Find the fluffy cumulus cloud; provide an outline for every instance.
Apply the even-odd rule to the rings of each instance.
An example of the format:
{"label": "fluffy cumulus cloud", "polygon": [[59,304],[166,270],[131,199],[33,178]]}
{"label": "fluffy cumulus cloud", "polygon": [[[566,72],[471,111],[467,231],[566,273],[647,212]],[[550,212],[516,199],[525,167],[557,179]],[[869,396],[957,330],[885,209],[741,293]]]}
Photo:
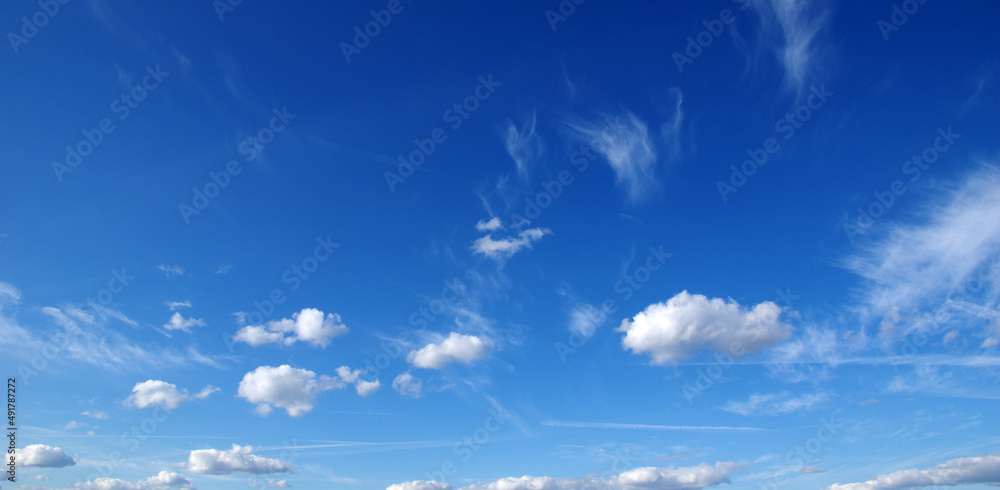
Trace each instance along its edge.
{"label": "fluffy cumulus cloud", "polygon": [[103,477],[88,481],[81,485],[80,488],[91,490],[152,490],[175,489],[195,489],[194,485],[185,477],[181,474],[164,470],[159,473],[145,480],[134,482],[111,478]]}
{"label": "fluffy cumulus cloud", "polygon": [[543,238],[546,234],[551,234],[551,230],[544,228],[533,228],[526,229],[515,235],[512,235],[495,240],[491,234],[478,238],[473,242],[472,249],[474,253],[483,255],[491,259],[502,261],[511,257],[522,250],[531,248],[533,243],[537,242]]}
{"label": "fluffy cumulus cloud", "polygon": [[422,380],[414,376],[409,371],[399,374],[393,381],[392,388],[405,397],[419,398],[422,393]]}
{"label": "fluffy cumulus cloud", "polygon": [[451,490],[453,489],[452,485],[445,483],[433,481],[413,481],[409,482],[399,483],[388,486],[386,490]]}
{"label": "fluffy cumulus cloud", "polygon": [[752,394],[746,401],[730,401],[722,407],[724,410],[743,415],[777,415],[809,410],[829,400],[828,395],[821,393],[811,394],[795,397],[786,392],[774,394]]}
{"label": "fluffy cumulus cloud", "polygon": [[381,385],[379,380],[370,381],[361,378],[366,373],[362,370],[352,370],[346,366],[338,367],[336,376],[317,375],[315,372],[286,365],[276,367],[261,366],[246,374],[239,385],[237,396],[257,405],[256,412],[260,415],[267,415],[276,407],[285,409],[290,417],[301,417],[314,409],[316,397],[322,392],[342,388],[349,384],[354,385],[359,396],[366,397],[377,391]]}
{"label": "fluffy cumulus cloud", "polygon": [[249,474],[263,474],[293,472],[297,469],[291,464],[277,459],[264,457],[253,454],[251,446],[241,446],[234,444],[231,449],[225,450],[210,449],[194,450],[190,452],[185,468],[193,473],[218,475],[240,473]]}
{"label": "fluffy cumulus cloud", "polygon": [[151,407],[159,407],[169,410],[174,410],[184,403],[197,399],[204,399],[213,393],[219,391],[219,388],[208,385],[198,393],[193,395],[188,394],[187,390],[178,390],[176,385],[159,380],[148,380],[137,384],[133,387],[131,395],[123,402],[126,407],[141,409]]}
{"label": "fluffy cumulus cloud", "polygon": [[27,446],[20,450],[17,462],[24,466],[30,466],[48,468],[60,468],[75,465],[76,463],[73,458],[66,454],[61,448],[38,444]]}
{"label": "fluffy cumulus cloud", "polygon": [[342,323],[339,315],[332,313],[326,315],[320,310],[313,308],[306,308],[289,318],[271,321],[264,325],[249,325],[239,330],[234,337],[234,342],[243,342],[254,346],[282,343],[286,345],[291,345],[298,341],[305,342],[313,346],[325,348],[333,338],[346,334],[350,330]]}
{"label": "fluffy cumulus cloud", "polygon": [[910,469],[898,471],[884,475],[879,475],[868,481],[859,483],[837,484],[830,486],[825,490],[869,490],[910,488],[932,486],[950,486],[981,483],[1000,485],[1000,452],[986,455],[953,459],[929,469],[922,470]]}
{"label": "fluffy cumulus cloud", "polygon": [[[527,476],[502,478],[491,482],[480,482],[458,489],[462,490],[591,490],[595,489],[610,490],[650,490],[654,489],[695,490],[730,482],[730,475],[734,472],[747,469],[747,466],[732,462],[717,462],[714,466],[706,463],[690,467],[669,467],[665,468],[649,467],[628,470],[618,475],[601,479],[592,477],[574,478],[535,477]],[[415,481],[388,486],[387,490],[452,490],[451,486],[444,483],[429,481]]]}
{"label": "fluffy cumulus cloud", "polygon": [[184,318],[179,312],[175,312],[167,323],[163,325],[163,328],[171,331],[178,330],[188,332],[191,327],[204,326],[205,324],[204,319]]}
{"label": "fluffy cumulus cloud", "polygon": [[476,225],[476,229],[481,232],[486,231],[495,231],[503,228],[501,220],[497,217],[492,217],[489,221],[480,220]]}
{"label": "fluffy cumulus cloud", "polygon": [[751,308],[741,307],[736,301],[690,294],[684,291],[664,302],[651,305],[630,320],[625,319],[617,330],[625,333],[622,343],[624,348],[636,354],[648,354],[653,364],[661,365],[686,359],[703,349],[725,352],[738,356],[765,348],[790,337],[791,327],[780,320],[781,308],[772,302],[763,302]]}
{"label": "fluffy cumulus cloud", "polygon": [[416,367],[432,369],[439,369],[450,363],[458,361],[468,363],[477,360],[491,351],[491,345],[479,337],[451,332],[447,338],[438,343],[431,343],[418,350],[410,352],[406,360]]}

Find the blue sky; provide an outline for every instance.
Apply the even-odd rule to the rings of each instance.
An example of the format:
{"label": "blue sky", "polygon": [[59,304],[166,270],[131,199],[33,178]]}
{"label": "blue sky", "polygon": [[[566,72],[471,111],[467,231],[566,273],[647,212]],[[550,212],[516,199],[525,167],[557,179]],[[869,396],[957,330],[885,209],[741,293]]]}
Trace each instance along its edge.
{"label": "blue sky", "polygon": [[986,488],[1000,481],[1000,426],[997,421],[1000,354],[1000,167],[997,6],[993,2],[765,0],[621,4],[594,0],[480,3],[393,0],[304,6],[254,0],[180,1],[157,7],[124,0],[44,0],[5,3],[0,154],[0,352],[16,391],[16,472],[3,488],[319,488],[416,490],[649,488]]}

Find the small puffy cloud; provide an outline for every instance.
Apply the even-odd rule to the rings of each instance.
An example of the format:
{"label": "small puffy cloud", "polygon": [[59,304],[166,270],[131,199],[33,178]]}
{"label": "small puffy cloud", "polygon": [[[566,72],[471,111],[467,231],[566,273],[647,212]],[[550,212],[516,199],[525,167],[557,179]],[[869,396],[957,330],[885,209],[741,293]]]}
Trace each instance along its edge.
{"label": "small puffy cloud", "polygon": [[460,361],[467,363],[474,361],[484,356],[491,350],[491,346],[484,340],[476,336],[459,334],[452,331],[447,338],[439,343],[431,343],[418,350],[410,352],[406,360],[416,367],[432,369],[439,369],[452,362]]}
{"label": "small puffy cloud", "polygon": [[20,455],[18,461],[21,465],[48,468],[60,468],[75,465],[76,463],[73,458],[66,454],[61,448],[38,444],[27,446],[20,450]]}
{"label": "small puffy cloud", "polygon": [[933,486],[951,486],[980,483],[995,484],[1000,481],[1000,453],[993,453],[987,455],[952,459],[934,467],[924,470],[912,469],[902,470],[883,475],[879,475],[868,481],[859,483],[837,484],[829,486],[825,490],[870,490],[911,488]]}
{"label": "small puffy cloud", "polygon": [[365,371],[360,369],[352,370],[346,366],[340,366],[336,371],[339,377],[346,383],[353,383],[359,396],[366,397],[377,391],[381,385],[379,380],[369,381],[360,378],[365,374]]}
{"label": "small puffy cloud", "polygon": [[537,242],[546,235],[551,233],[550,229],[542,228],[532,228],[521,231],[519,234],[496,240],[490,235],[478,238],[473,242],[472,249],[475,253],[480,254],[495,260],[503,260],[511,257],[518,252],[526,248],[530,249],[533,243]]}
{"label": "small puffy cloud", "polygon": [[986,349],[997,346],[999,343],[1000,345],[1000,341],[996,338],[990,337],[992,338],[987,338],[980,346],[980,348],[985,349]]}
{"label": "small puffy cloud", "polygon": [[606,321],[607,315],[600,309],[586,303],[581,303],[574,306],[569,312],[569,329],[585,338],[590,338],[602,324]]}
{"label": "small puffy cloud", "polygon": [[177,409],[183,403],[196,399],[205,399],[212,393],[219,391],[218,388],[208,385],[195,395],[189,395],[187,390],[178,390],[176,385],[159,380],[148,380],[137,384],[132,388],[132,394],[123,402],[126,407],[141,409],[156,406],[169,410]]}
{"label": "small puffy cloud", "polygon": [[315,347],[325,348],[333,338],[346,334],[350,330],[342,323],[339,315],[332,313],[326,315],[320,310],[313,308],[306,308],[288,318],[269,322],[265,325],[247,326],[239,330],[234,337],[234,342],[243,342],[256,347],[261,345],[282,343],[286,345],[291,345],[298,341],[306,342]]}
{"label": "small puffy cloud", "polygon": [[646,467],[627,470],[616,477],[612,477],[608,482],[612,488],[633,489],[667,488],[676,489],[699,489],[730,482],[730,476],[733,472],[746,469],[745,465],[733,462],[717,462],[714,466],[706,463],[702,463],[696,466],[675,468],[675,467],[662,468]]}
{"label": "small puffy cloud", "polygon": [[339,377],[319,376],[314,372],[285,365],[279,367],[261,366],[245,375],[239,385],[237,396],[257,405],[256,412],[260,415],[268,415],[274,406],[285,409],[290,417],[300,417],[313,410],[316,396],[325,391],[343,388],[346,382]]}
{"label": "small puffy cloud", "polygon": [[213,474],[218,475],[239,473],[250,474],[260,474],[293,472],[297,469],[291,464],[278,459],[268,458],[252,454],[252,446],[241,446],[234,444],[230,450],[204,449],[191,451],[186,464],[186,469],[194,473],[203,474]]}
{"label": "small puffy cloud", "polygon": [[[267,480],[263,482],[265,487],[274,488],[291,488],[291,486],[287,480]],[[251,480],[252,486],[259,486],[260,481],[255,478]]]}
{"label": "small puffy cloud", "polygon": [[414,376],[408,371],[400,374],[393,380],[392,387],[403,396],[405,397],[420,398],[422,391],[422,380]]}
{"label": "small puffy cloud", "polygon": [[93,412],[89,411],[83,411],[81,415],[101,420],[109,420],[110,417],[106,412],[96,411]]}
{"label": "small puffy cloud", "polygon": [[739,402],[735,401],[730,401],[722,408],[727,411],[743,415],[775,415],[810,410],[815,406],[830,400],[826,394],[810,394],[799,397],[793,397],[787,392],[773,394],[752,394],[748,400]]}
{"label": "small puffy cloud", "polygon": [[402,483],[394,484],[387,487],[386,490],[451,490],[453,489],[452,485],[445,483],[433,481],[412,481]]}
{"label": "small puffy cloud", "polygon": [[171,317],[168,323],[164,324],[163,328],[173,331],[178,330],[189,332],[191,327],[206,325],[203,319],[199,319],[189,318],[185,319],[179,312],[175,312]]}
{"label": "small puffy cloud", "polygon": [[51,480],[51,478],[46,474],[41,474],[37,475],[29,475],[28,477],[29,479],[38,480]]}
{"label": "small puffy cloud", "polygon": [[477,231],[483,232],[484,231],[495,231],[499,229],[503,228],[501,220],[497,217],[492,217],[489,221],[485,221],[481,220],[477,222],[476,227]]}
{"label": "small puffy cloud", "polygon": [[630,350],[635,354],[646,354],[650,356],[652,364],[661,365],[686,359],[703,349],[736,354],[753,352],[768,347],[788,338],[792,328],[778,319],[782,309],[769,300],[748,309],[741,307],[736,301],[690,294],[684,291],[664,302],[650,305],[631,320],[624,319],[617,331],[625,333],[622,342],[623,348]]}
{"label": "small puffy cloud", "polygon": [[170,266],[163,264],[161,264],[156,267],[161,271],[164,272],[167,277],[180,276],[184,275],[185,271],[184,267],[178,266]]}
{"label": "small puffy cloud", "polygon": [[84,424],[79,423],[75,421],[70,421],[70,422],[66,424],[63,428],[63,430],[69,430],[86,427],[86,425]]}
{"label": "small puffy cloud", "polygon": [[174,311],[181,308],[190,308],[192,303],[188,300],[189,301],[179,302],[169,301],[165,302],[165,303],[171,311]]}
{"label": "small puffy cloud", "polygon": [[104,477],[94,479],[81,485],[80,488],[91,490],[160,490],[168,488],[187,489],[193,490],[195,488],[191,481],[179,473],[171,472],[164,470],[160,473],[142,481],[134,482]]}

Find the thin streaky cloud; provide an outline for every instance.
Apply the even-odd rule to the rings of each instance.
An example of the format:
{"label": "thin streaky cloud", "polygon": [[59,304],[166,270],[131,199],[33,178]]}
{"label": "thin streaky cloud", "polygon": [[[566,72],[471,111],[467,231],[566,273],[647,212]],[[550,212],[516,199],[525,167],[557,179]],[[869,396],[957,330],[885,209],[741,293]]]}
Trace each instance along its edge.
{"label": "thin streaky cloud", "polygon": [[704,426],[679,426],[657,425],[612,423],[602,423],[567,421],[543,421],[541,425],[552,427],[561,427],[593,429],[636,430],[669,431],[721,432],[750,432],[767,431],[768,429],[753,427]]}

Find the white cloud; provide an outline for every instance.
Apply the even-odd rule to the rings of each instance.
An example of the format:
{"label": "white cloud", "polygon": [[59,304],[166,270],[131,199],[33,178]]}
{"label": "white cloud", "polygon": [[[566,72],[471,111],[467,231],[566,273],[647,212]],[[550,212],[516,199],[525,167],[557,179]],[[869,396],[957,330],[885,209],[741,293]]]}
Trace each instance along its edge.
{"label": "white cloud", "polygon": [[184,403],[196,399],[203,399],[220,389],[209,385],[194,395],[189,395],[187,390],[179,391],[176,385],[159,380],[148,380],[137,384],[133,387],[131,395],[123,402],[126,407],[141,409],[156,406],[169,410],[174,410]]}
{"label": "white cloud", "polygon": [[[265,487],[276,488],[291,488],[291,486],[287,480],[267,480],[263,482]],[[250,482],[254,485],[258,485],[259,480],[255,478]]]}
{"label": "white cloud", "polygon": [[730,475],[736,471],[746,469],[745,465],[733,462],[717,462],[714,466],[706,463],[702,463],[696,466],[675,468],[676,467],[660,468],[646,467],[627,470],[616,477],[611,478],[609,482],[613,488],[632,489],[668,488],[673,489],[699,489],[724,483],[730,483]]}
{"label": "white cloud", "polygon": [[358,380],[355,384],[355,388],[358,395],[362,397],[366,397],[376,392],[381,386],[380,382],[377,378],[375,381]]}
{"label": "white cloud", "polygon": [[242,342],[255,346],[273,343],[283,343],[287,345],[291,345],[298,341],[306,342],[315,347],[325,348],[333,338],[347,334],[350,330],[342,323],[339,315],[332,313],[326,315],[320,310],[313,308],[306,308],[294,314],[291,319],[287,318],[273,321],[261,326],[247,326],[239,330],[234,337],[234,342]]}
{"label": "white cloud", "polygon": [[402,483],[394,484],[387,487],[386,490],[451,490],[453,489],[452,485],[445,483],[433,481],[413,481]]}
{"label": "white cloud", "polygon": [[179,312],[175,312],[172,316],[168,323],[164,324],[163,328],[173,331],[178,330],[189,332],[191,327],[200,326],[204,326],[205,324],[204,320],[191,318],[185,319]]}
{"label": "white cloud", "polygon": [[[570,478],[537,477],[527,476],[502,478],[491,482],[480,482],[464,487],[458,490],[633,490],[654,489],[695,490],[730,482],[730,475],[734,472],[747,469],[745,465],[732,462],[717,462],[714,466],[704,463],[690,467],[672,467],[662,468],[650,467],[630,469],[618,475],[605,478],[594,477]],[[439,482],[427,481],[415,481],[388,486],[386,490],[452,490],[451,485]]]}
{"label": "white cloud", "polygon": [[222,275],[224,274],[228,274],[233,267],[233,265],[228,263],[219,266],[213,273]]}
{"label": "white cloud", "polygon": [[19,452],[18,463],[25,466],[33,466],[47,468],[60,468],[75,465],[76,463],[73,458],[66,454],[61,448],[38,444],[23,447]]}
{"label": "white cloud", "polygon": [[277,367],[261,366],[245,375],[239,385],[237,396],[257,405],[256,412],[261,415],[268,415],[274,406],[285,409],[290,417],[300,417],[311,411],[314,407],[315,397],[325,391],[343,388],[346,383],[340,377],[318,376],[314,372],[285,365]]}
{"label": "white cloud", "polygon": [[483,232],[484,231],[495,231],[504,227],[501,221],[498,217],[492,217],[489,221],[485,221],[481,220],[477,222],[476,227],[477,231]]}
{"label": "white cloud", "polygon": [[496,260],[502,260],[510,257],[522,250],[526,248],[531,249],[533,243],[538,241],[546,235],[552,233],[549,229],[543,228],[530,228],[522,231],[515,236],[509,236],[496,241],[491,234],[477,239],[473,242],[472,249],[474,253],[481,254],[489,258]]}
{"label": "white cloud", "polygon": [[70,422],[66,424],[63,428],[63,430],[69,430],[86,427],[86,425],[84,424],[79,423],[75,421],[70,421]]}
{"label": "white cloud", "polygon": [[772,38],[765,41],[774,51],[779,61],[785,69],[785,84],[791,88],[801,90],[810,77],[814,75],[822,54],[817,38],[829,19],[829,13],[823,9],[825,2],[801,0],[750,0],[761,17],[763,33],[769,37],[776,26],[781,32],[780,40]]}
{"label": "white cloud", "polygon": [[600,154],[611,167],[615,174],[617,185],[625,191],[629,202],[636,203],[644,199],[659,187],[656,177],[657,159],[655,140],[649,135],[647,124],[632,112],[626,111],[620,115],[604,115],[603,122],[572,120],[566,123],[579,139],[586,141],[592,149]]}
{"label": "white cloud", "polygon": [[99,411],[92,412],[88,411],[83,411],[81,415],[98,419],[103,420],[109,420],[110,416],[107,413]]}
{"label": "white cloud", "polygon": [[804,395],[800,397],[793,397],[787,392],[767,394],[753,394],[745,401],[729,401],[722,408],[727,411],[743,415],[776,415],[808,410],[829,400],[828,395],[820,393]]}
{"label": "white cloud", "polygon": [[536,117],[533,113],[530,120],[519,131],[512,121],[508,121],[508,125],[505,131],[504,137],[506,150],[516,165],[519,177],[523,180],[527,180],[532,166],[544,151],[544,146],[540,138],[535,131],[536,123]]}
{"label": "white cloud", "polygon": [[163,272],[164,272],[167,277],[179,276],[183,276],[185,272],[184,268],[180,266],[170,266],[163,264],[161,264],[156,267]]}
{"label": "white cloud", "polygon": [[167,301],[165,303],[172,312],[180,308],[190,308],[192,303],[188,300],[181,302]]}
{"label": "white cloud", "polygon": [[393,381],[392,385],[394,390],[395,390],[405,397],[419,398],[422,393],[422,380],[414,376],[408,371],[406,371],[398,375]]}
{"label": "white cloud", "polygon": [[649,354],[652,364],[661,365],[686,359],[703,349],[730,353],[736,356],[765,348],[789,337],[792,328],[779,320],[781,308],[772,302],[763,302],[749,309],[743,308],[736,301],[690,294],[684,291],[664,302],[650,305],[631,320],[624,319],[617,331],[626,333],[622,341],[622,347],[636,354]]}
{"label": "white cloud", "polygon": [[418,350],[409,352],[406,360],[416,367],[432,369],[439,369],[452,362],[460,361],[467,363],[474,361],[484,356],[491,350],[491,346],[485,341],[479,337],[451,332],[447,338],[438,343],[431,343]]}
{"label": "white cloud", "polygon": [[104,477],[94,479],[81,485],[80,488],[91,490],[160,490],[168,488],[189,489],[195,488],[191,481],[179,473],[171,472],[164,470],[158,474],[142,481],[134,482]]}
{"label": "white cloud", "polygon": [[868,481],[859,483],[837,484],[830,486],[825,490],[870,490],[920,487],[941,485],[946,486],[981,483],[994,484],[1000,483],[1000,453],[993,453],[987,455],[952,459],[932,468],[923,470],[913,469],[902,470],[884,475],[879,475]]}
{"label": "white cloud", "polygon": [[255,474],[293,472],[297,469],[291,464],[278,459],[268,458],[252,454],[252,446],[241,446],[234,444],[230,450],[204,449],[191,451],[186,464],[186,469],[194,473],[203,474],[232,474],[236,473]]}
{"label": "white cloud", "polygon": [[940,304],[951,294],[964,291],[973,278],[980,282],[978,300],[983,305],[992,305],[1000,295],[998,270],[985,270],[1000,252],[1000,192],[1000,168],[985,166],[970,174],[956,186],[939,186],[944,198],[921,214],[918,222],[910,224],[891,224],[878,236],[861,246],[861,251],[845,260],[844,266],[869,282],[862,291],[863,303],[872,317],[881,317],[896,309],[906,310],[930,304]]}

